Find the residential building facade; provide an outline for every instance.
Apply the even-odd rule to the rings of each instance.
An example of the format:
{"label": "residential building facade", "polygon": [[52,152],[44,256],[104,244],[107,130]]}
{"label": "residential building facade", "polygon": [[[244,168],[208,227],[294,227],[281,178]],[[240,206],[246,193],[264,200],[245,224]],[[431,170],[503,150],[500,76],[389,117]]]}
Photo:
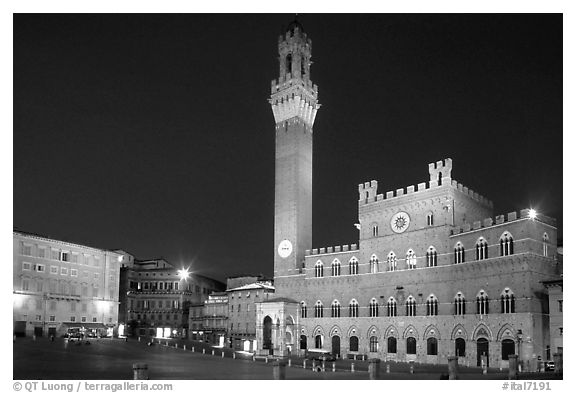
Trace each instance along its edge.
{"label": "residential building facade", "polygon": [[60,336],[65,334],[68,328],[79,328],[100,335],[112,335],[118,323],[118,299],[119,273],[123,255],[112,251],[54,239],[39,235],[18,231],[13,231],[13,312],[14,334],[18,336]]}

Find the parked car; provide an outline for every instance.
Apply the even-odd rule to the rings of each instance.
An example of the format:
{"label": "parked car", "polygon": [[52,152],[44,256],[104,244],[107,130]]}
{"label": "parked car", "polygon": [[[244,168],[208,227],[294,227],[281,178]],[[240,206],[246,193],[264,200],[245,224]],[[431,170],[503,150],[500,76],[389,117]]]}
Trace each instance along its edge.
{"label": "parked car", "polygon": [[554,361],[548,361],[546,362],[545,363],[545,371],[553,371],[555,370],[555,366]]}

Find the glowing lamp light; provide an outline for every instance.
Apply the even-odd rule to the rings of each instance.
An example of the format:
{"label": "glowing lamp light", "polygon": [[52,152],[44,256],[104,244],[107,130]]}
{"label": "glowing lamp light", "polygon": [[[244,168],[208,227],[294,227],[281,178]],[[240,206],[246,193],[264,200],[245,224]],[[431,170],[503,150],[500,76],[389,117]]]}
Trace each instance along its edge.
{"label": "glowing lamp light", "polygon": [[187,268],[183,268],[179,270],[178,271],[178,276],[179,276],[181,280],[186,280],[189,278],[190,274],[189,269]]}
{"label": "glowing lamp light", "polygon": [[537,216],[537,214],[536,210],[532,209],[529,209],[528,215],[530,219],[535,219]]}

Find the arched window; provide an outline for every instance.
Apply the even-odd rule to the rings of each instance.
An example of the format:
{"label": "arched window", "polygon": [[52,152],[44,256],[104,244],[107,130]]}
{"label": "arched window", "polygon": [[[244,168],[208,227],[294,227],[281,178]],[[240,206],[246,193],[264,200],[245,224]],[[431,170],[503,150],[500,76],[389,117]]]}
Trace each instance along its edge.
{"label": "arched window", "polygon": [[369,304],[369,316],[372,317],[378,317],[378,303],[376,299],[374,298],[372,298]]}
{"label": "arched window", "polygon": [[438,347],[437,339],[433,337],[431,337],[427,339],[427,355],[437,355]]}
{"label": "arched window", "polygon": [[315,338],[315,348],[318,349],[322,349],[323,339],[322,335],[316,335]]}
{"label": "arched window", "polygon": [[352,257],[349,262],[349,266],[350,274],[353,275],[357,275],[358,273],[358,260],[354,257]]}
{"label": "arched window", "polygon": [[489,300],[487,295],[484,290],[481,290],[478,294],[476,298],[477,312],[477,314],[481,315],[485,315],[489,313]]}
{"label": "arched window", "polygon": [[406,353],[409,354],[416,354],[416,339],[413,337],[408,337],[406,341]]}
{"label": "arched window", "polygon": [[396,300],[392,297],[391,296],[388,300],[387,305],[387,316],[389,317],[393,317],[397,316],[397,304]]}
{"label": "arched window", "polygon": [[426,218],[426,225],[428,226],[432,226],[434,225],[433,218],[433,214],[432,212],[428,212]]}
{"label": "arched window", "polygon": [[397,341],[395,337],[389,337],[387,340],[388,348],[387,352],[390,353],[397,353]]}
{"label": "arched window", "polygon": [[358,317],[358,313],[359,307],[358,302],[354,299],[353,298],[349,304],[349,317],[356,318]]}
{"label": "arched window", "polygon": [[455,339],[455,352],[456,356],[461,357],[465,357],[466,353],[465,352],[466,344],[464,339],[460,337]]}
{"label": "arched window", "polygon": [[315,277],[323,277],[323,273],[324,267],[322,261],[318,260],[315,265]]}
{"label": "arched window", "polygon": [[286,73],[291,73],[292,71],[292,54],[288,54],[286,57]]}
{"label": "arched window", "polygon": [[454,263],[457,264],[465,262],[465,250],[462,244],[463,243],[458,242],[455,247],[454,250]]}
{"label": "arched window", "polygon": [[338,259],[334,259],[331,266],[332,270],[332,276],[340,276],[341,266],[341,264],[339,260]]}
{"label": "arched window", "polygon": [[431,294],[426,301],[426,315],[429,316],[434,316],[438,315],[438,301],[436,297],[432,294]]}
{"label": "arched window", "polygon": [[544,257],[548,257],[548,256],[549,237],[547,233],[544,233],[542,240],[543,244],[543,255]]}
{"label": "arched window", "polygon": [[466,304],[465,299],[462,293],[458,292],[455,297],[454,300],[454,315],[465,315],[465,306]]}
{"label": "arched window", "polygon": [[371,353],[378,352],[378,338],[375,336],[371,336],[369,342],[369,350]]}
{"label": "arched window", "polygon": [[322,318],[323,316],[323,306],[321,302],[321,301],[318,300],[315,305],[314,308],[314,313],[316,318]]}
{"label": "arched window", "polygon": [[303,300],[300,304],[301,316],[301,318],[307,318],[307,307],[305,302]]}
{"label": "arched window", "polygon": [[508,288],[505,288],[503,292],[501,294],[501,312],[506,314],[511,313],[515,313],[515,300],[513,292]]}
{"label": "arched window", "polygon": [[397,260],[396,255],[392,251],[388,254],[387,261],[388,267],[388,271],[394,271],[396,270]]}
{"label": "arched window", "polygon": [[510,233],[506,232],[505,231],[500,238],[500,256],[505,256],[512,255],[514,252],[513,243],[513,239]]}
{"label": "arched window", "polygon": [[407,298],[406,303],[406,316],[415,316],[416,314],[416,303],[414,298],[411,295]]}
{"label": "arched window", "polygon": [[409,249],[406,255],[407,268],[410,269],[415,269],[416,267],[416,256],[413,250],[411,249]]}
{"label": "arched window", "polygon": [[334,318],[338,318],[340,317],[340,313],[341,307],[339,302],[337,301],[339,300],[334,300],[331,305],[331,317]]}
{"label": "arched window", "polygon": [[483,238],[479,238],[476,244],[476,260],[483,260],[488,258],[488,245],[485,239]]}
{"label": "arched window", "polygon": [[378,271],[378,259],[376,255],[374,254],[373,254],[370,259],[370,273],[377,273]]}
{"label": "arched window", "polygon": [[349,344],[350,348],[349,350],[353,352],[357,352],[359,347],[359,341],[357,336],[351,336],[349,339]]}
{"label": "arched window", "polygon": [[432,246],[430,246],[427,251],[426,256],[427,263],[427,267],[433,267],[437,266],[437,253],[436,249]]}
{"label": "arched window", "polygon": [[502,342],[501,346],[502,346],[501,352],[502,360],[507,360],[509,359],[509,355],[511,355],[515,354],[515,342],[511,339],[503,339]]}

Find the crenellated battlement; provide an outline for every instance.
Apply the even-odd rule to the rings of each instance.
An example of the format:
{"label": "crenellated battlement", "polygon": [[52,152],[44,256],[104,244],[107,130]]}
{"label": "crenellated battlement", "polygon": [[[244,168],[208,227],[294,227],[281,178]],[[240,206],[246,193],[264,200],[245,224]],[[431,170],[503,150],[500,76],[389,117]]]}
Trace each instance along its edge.
{"label": "crenellated battlement", "polygon": [[351,244],[349,245],[333,246],[329,247],[317,248],[310,250],[305,250],[305,257],[329,254],[347,252],[354,251],[358,251],[358,244]]}
{"label": "crenellated battlement", "polygon": [[[287,73],[286,76],[280,76],[279,79],[275,79],[271,81],[271,95],[273,95],[280,92],[284,92],[293,87],[295,88],[298,87],[302,88],[307,89],[308,94],[317,97],[318,91],[318,86],[309,79],[294,78],[291,73]],[[293,89],[294,91],[298,91],[297,89]]]}
{"label": "crenellated battlement", "polygon": [[285,45],[289,45],[295,43],[300,43],[303,41],[308,45],[309,45],[311,50],[312,43],[312,39],[308,38],[307,34],[303,31],[297,26],[296,26],[293,31],[288,31],[284,34],[279,34],[278,40],[279,46],[284,44]]}
{"label": "crenellated battlement", "polygon": [[[384,194],[377,194],[377,181],[373,180],[370,182],[363,183],[358,185],[359,195],[359,204],[367,204],[380,201],[389,200],[414,194],[435,188],[447,185],[485,206],[491,208],[493,207],[493,202],[481,195],[458,182],[451,179],[452,161],[450,158],[444,160],[428,164],[431,179],[428,184],[426,182],[418,183],[416,186],[412,185],[394,190],[388,191]],[[442,175],[440,182],[433,177],[437,179]]]}
{"label": "crenellated battlement", "polygon": [[[450,236],[457,235],[502,224],[531,218],[529,217],[529,209],[522,209],[519,214],[516,212],[510,212],[505,215],[497,215],[494,220],[492,217],[486,218],[481,221],[475,221],[471,223],[466,223],[462,225],[454,227],[451,231]],[[543,215],[539,215],[533,220],[538,221],[556,227],[556,219]]]}

